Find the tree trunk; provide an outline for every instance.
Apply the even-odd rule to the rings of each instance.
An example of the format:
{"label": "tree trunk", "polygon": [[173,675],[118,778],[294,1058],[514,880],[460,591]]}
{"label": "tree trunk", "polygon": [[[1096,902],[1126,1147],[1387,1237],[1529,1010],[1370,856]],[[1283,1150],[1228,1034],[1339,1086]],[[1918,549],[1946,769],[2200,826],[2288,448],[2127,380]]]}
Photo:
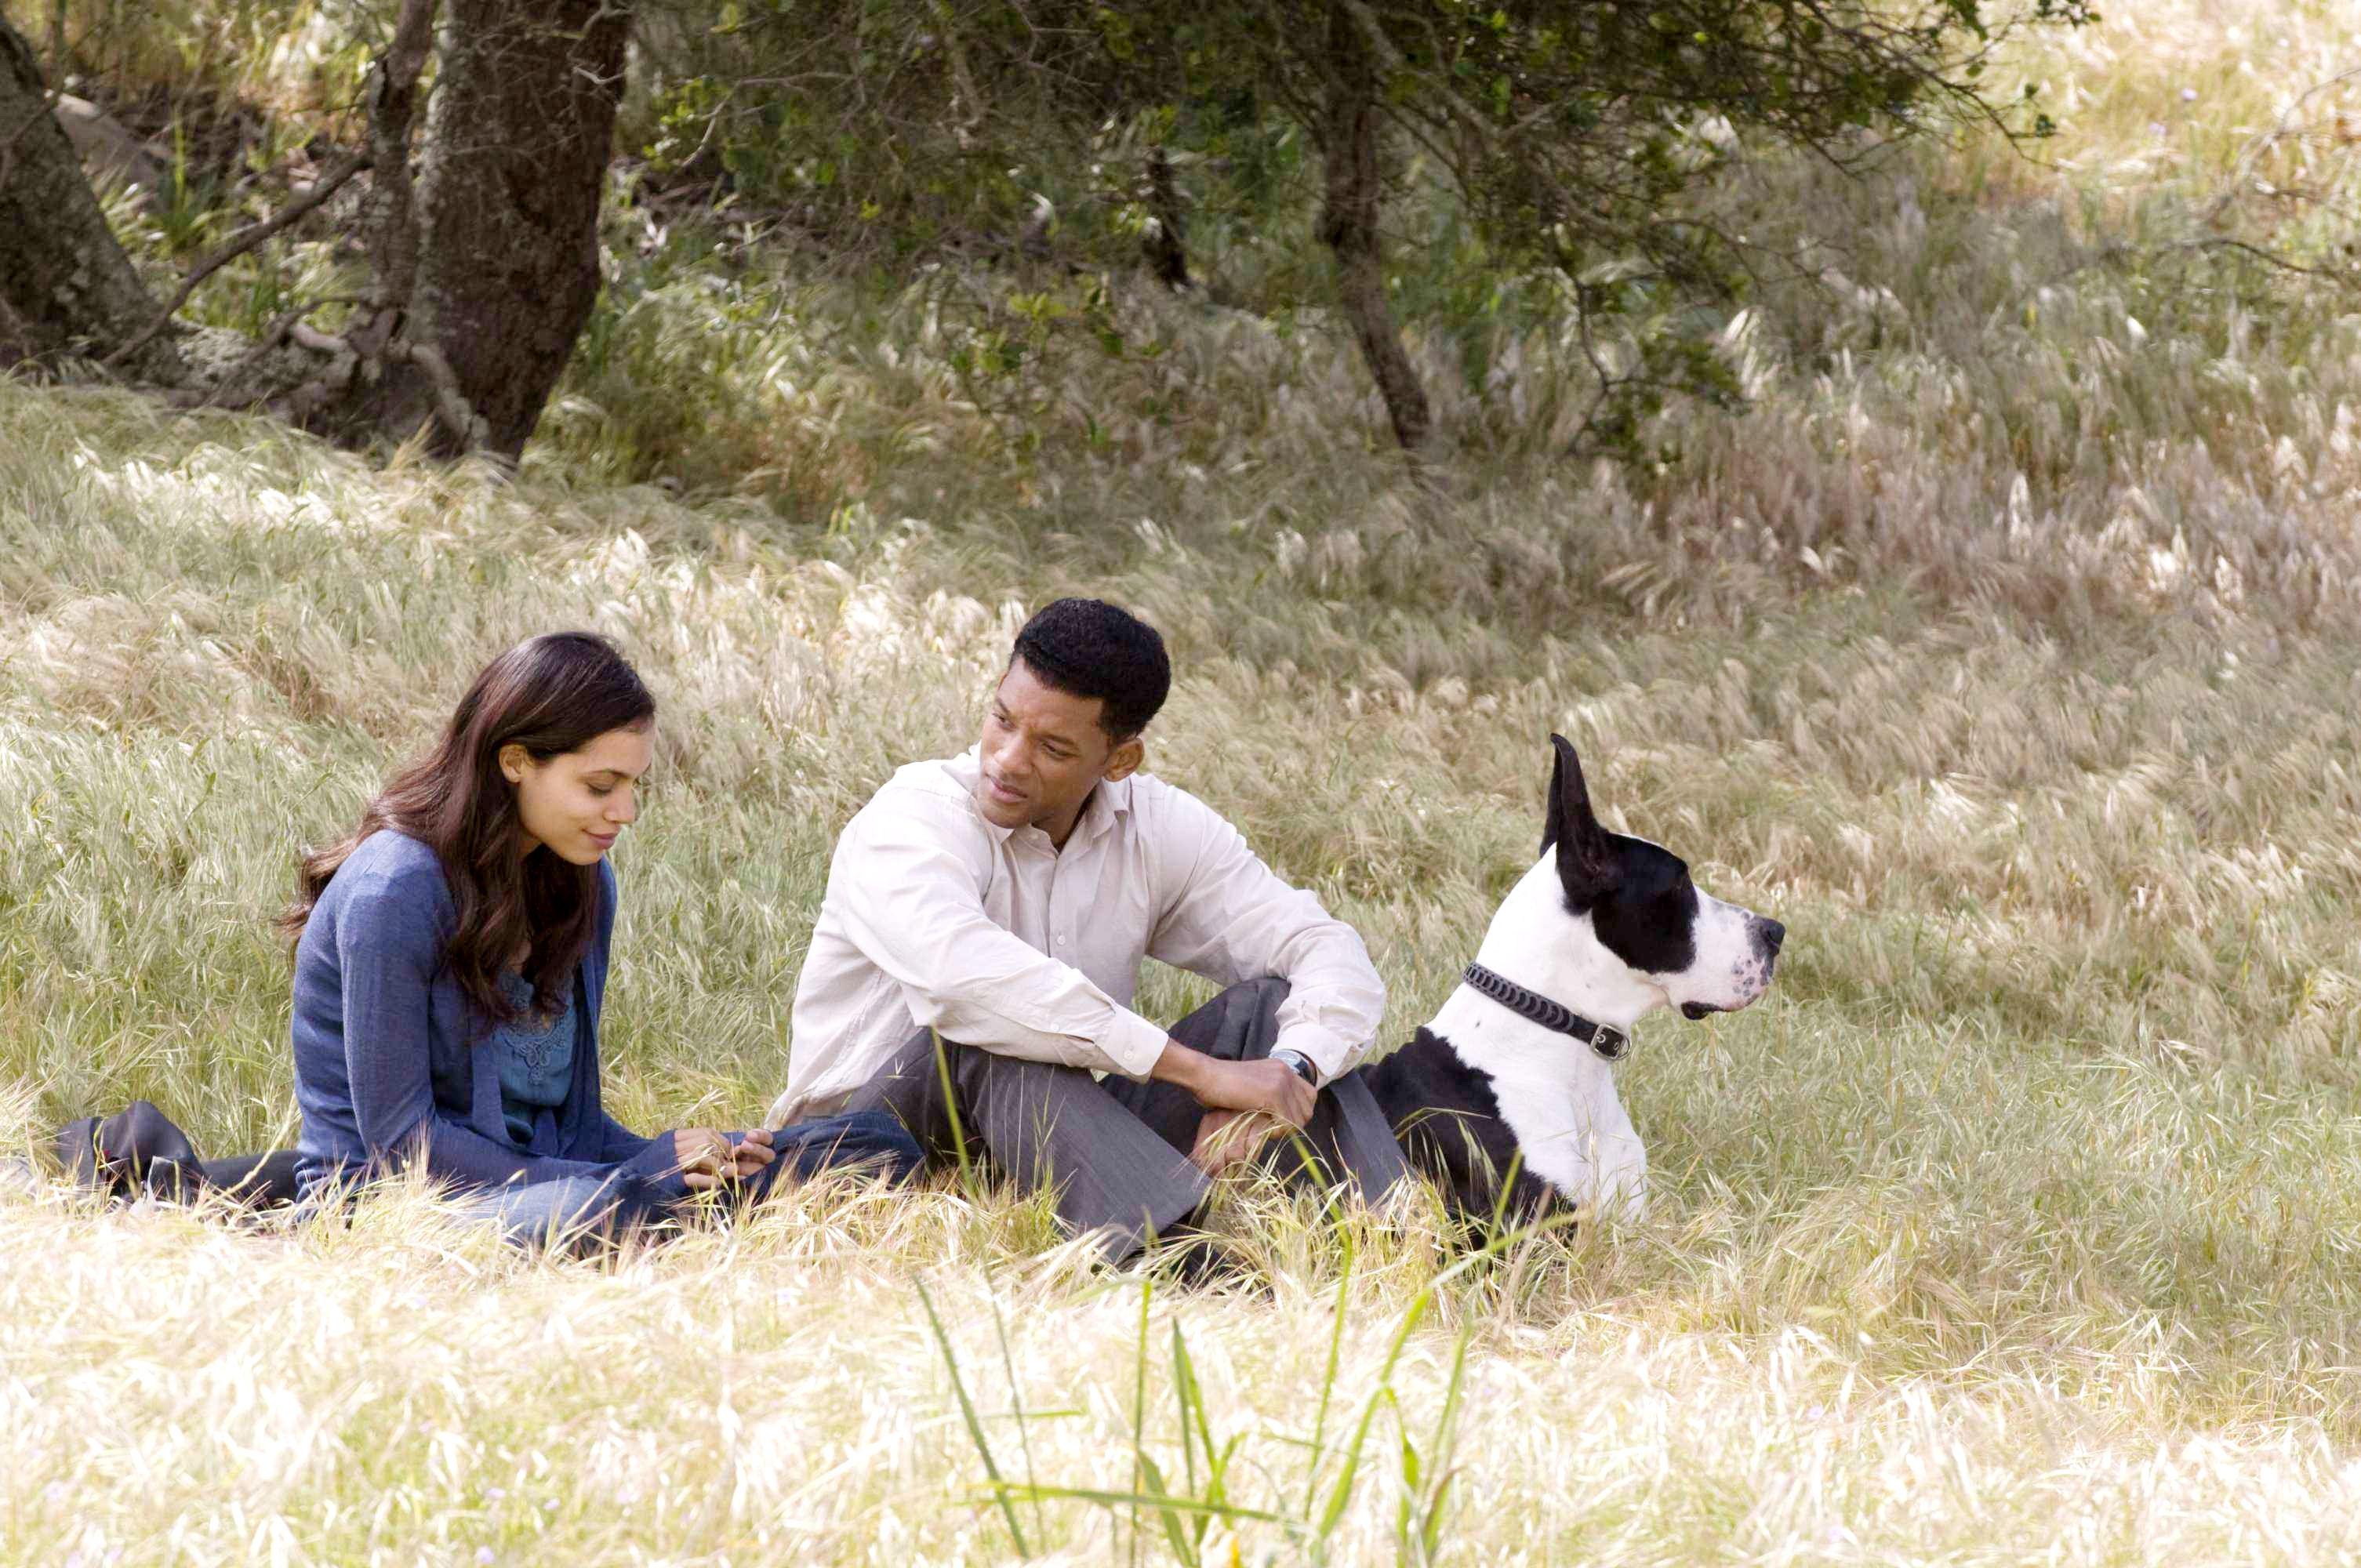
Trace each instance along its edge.
{"label": "tree trunk", "polygon": [[[437,83],[429,103],[416,198],[417,247],[401,339],[438,355],[479,424],[482,445],[513,458],[530,435],[588,316],[599,286],[597,225],[622,81],[629,14],[619,5],[585,0],[451,0],[442,32]],[[390,366],[371,421],[398,440],[433,421],[432,449],[448,455],[467,444],[436,415],[440,377],[433,365],[412,359]]]}
{"label": "tree trunk", "polygon": [[[16,29],[0,17],[0,364],[26,359],[47,364],[75,354],[104,356],[137,337],[153,324],[161,312],[108,227],[72,144],[58,122],[31,48]],[[148,379],[178,381],[184,372],[172,336],[159,334],[138,352],[131,369]]]}
{"label": "tree trunk", "polygon": [[1412,454],[1423,447],[1432,431],[1432,414],[1422,386],[1402,344],[1388,301],[1380,227],[1382,191],[1380,82],[1375,61],[1345,0],[1331,0],[1327,57],[1323,64],[1328,78],[1323,124],[1325,191],[1318,234],[1336,259],[1339,299],[1386,405],[1398,442]]}
{"label": "tree trunk", "polygon": [[418,240],[411,161],[419,80],[433,51],[434,23],[439,0],[403,0],[386,52],[370,71],[366,91],[368,103],[368,143],[373,167],[372,183],[360,225],[374,275],[370,302],[379,317],[364,329],[379,335],[390,335],[411,298],[415,278]]}
{"label": "tree trunk", "polygon": [[[346,442],[409,438],[428,425],[430,449],[446,455],[478,446],[514,458],[532,432],[593,305],[599,283],[597,228],[622,76],[629,13],[599,0],[449,0],[413,194],[408,157],[416,82],[428,49],[435,0],[404,0],[393,41],[371,79],[371,157],[377,173],[365,226],[375,279],[368,307],[341,337],[316,331],[291,312],[264,341],[169,323],[107,227],[80,162],[53,113],[29,45],[0,18],[0,364],[88,357],[182,402],[267,407]],[[196,269],[195,277],[237,253],[231,247]]]}
{"label": "tree trunk", "polygon": [[1147,161],[1149,209],[1155,227],[1143,240],[1143,251],[1152,270],[1166,286],[1178,291],[1190,286],[1182,203],[1175,170],[1165,148],[1159,144],[1151,148]]}

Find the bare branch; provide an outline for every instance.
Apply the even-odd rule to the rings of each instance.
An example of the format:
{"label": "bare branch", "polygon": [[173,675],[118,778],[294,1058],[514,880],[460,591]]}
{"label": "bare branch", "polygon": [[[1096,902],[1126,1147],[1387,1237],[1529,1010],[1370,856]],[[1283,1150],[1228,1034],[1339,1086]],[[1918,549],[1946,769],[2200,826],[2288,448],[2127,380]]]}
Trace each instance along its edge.
{"label": "bare branch", "polygon": [[423,371],[435,389],[436,412],[463,452],[478,449],[489,441],[489,423],[478,414],[461,391],[456,372],[438,349],[429,345],[397,339],[386,343],[383,353],[388,359],[409,361]]}
{"label": "bare branch", "polygon": [[163,331],[203,280],[229,262],[247,254],[316,209],[370,161],[368,152],[350,154],[322,178],[308,193],[291,203],[277,214],[248,226],[222,247],[198,263],[186,276],[175,294],[148,326],[102,360],[102,366],[111,368],[128,360]]}
{"label": "bare branch", "polygon": [[269,218],[248,226],[192,269],[152,323],[108,355],[102,363],[109,368],[126,363],[164,331],[200,285],[220,268],[248,253],[322,205],[364,168],[376,170],[369,226],[379,298],[406,301],[417,243],[410,223],[409,132],[417,81],[430,51],[436,0],[404,0],[393,38],[369,75],[370,137],[368,147],[340,160],[307,192]]}
{"label": "bare branch", "polygon": [[2306,127],[2296,116],[2316,96],[2361,79],[2361,67],[2324,79],[2300,94],[2289,106],[2271,131],[2250,140],[2215,196],[2208,203],[2200,216],[2208,224],[2218,222],[2243,188],[2252,181],[2254,166],[2279,143],[2302,133]]}
{"label": "bare branch", "polygon": [[2059,275],[2063,279],[2095,266],[2111,266],[2134,257],[2231,251],[2256,259],[2279,271],[2322,280],[2346,290],[2361,290],[2361,271],[2302,264],[2252,242],[2224,235],[2146,246],[2119,241],[2102,246]]}
{"label": "bare branch", "polygon": [[950,63],[956,100],[964,109],[964,117],[953,123],[954,137],[962,151],[968,150],[989,118],[987,106],[972,71],[958,20],[947,0],[937,0],[935,9],[941,29],[941,38]]}
{"label": "bare branch", "polygon": [[2301,264],[2252,243],[2226,236],[2216,236],[2175,244],[2165,247],[2169,251],[2231,250],[2253,258],[2277,269],[2299,275],[2328,280],[2346,289],[2361,288],[2361,275],[2352,271]]}

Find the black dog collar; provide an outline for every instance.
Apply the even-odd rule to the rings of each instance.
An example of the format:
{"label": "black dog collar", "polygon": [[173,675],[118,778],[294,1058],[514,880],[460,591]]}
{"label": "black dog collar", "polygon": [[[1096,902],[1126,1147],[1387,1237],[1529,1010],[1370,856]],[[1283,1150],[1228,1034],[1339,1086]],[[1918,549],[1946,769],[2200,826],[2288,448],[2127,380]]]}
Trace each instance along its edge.
{"label": "black dog collar", "polygon": [[1464,971],[1463,980],[1476,991],[1532,1022],[1554,1032],[1565,1034],[1588,1044],[1601,1058],[1612,1062],[1625,1056],[1631,1041],[1626,1033],[1585,1019],[1562,1004],[1519,985],[1477,963],[1471,962]]}

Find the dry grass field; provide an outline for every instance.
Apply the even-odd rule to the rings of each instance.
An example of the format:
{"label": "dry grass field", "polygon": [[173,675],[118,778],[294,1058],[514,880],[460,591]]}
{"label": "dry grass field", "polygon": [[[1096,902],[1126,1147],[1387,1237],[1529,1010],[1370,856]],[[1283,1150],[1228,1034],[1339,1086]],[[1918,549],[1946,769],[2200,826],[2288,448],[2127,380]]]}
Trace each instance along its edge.
{"label": "dry grass field", "polygon": [[[609,1016],[612,1109],[638,1127],[752,1121],[783,1083],[789,998],[836,828],[898,761],[963,746],[1024,607],[1077,588],[1126,599],[1167,630],[1181,674],[1148,765],[1203,795],[1363,932],[1391,991],[1390,1042],[1435,1007],[1536,840],[1549,731],[1576,738],[1608,818],[1680,850],[1712,892],[1779,915],[1792,932],[1773,995],[1742,1015],[1647,1024],[1620,1078],[1655,1172],[1649,1216],[1455,1255],[1423,1198],[1335,1226],[1300,1199],[1242,1188],[1232,1212],[1264,1290],[1209,1293],[1090,1272],[1035,1207],[990,1192],[821,1187],[658,1249],[590,1262],[522,1256],[451,1229],[416,1191],[291,1237],[169,1210],[102,1212],[39,1181],[0,1191],[0,1560],[40,1563],[2323,1563],[2361,1557],[2361,291],[2264,263],[2232,239],[2334,267],[2361,205],[2361,11],[2325,0],[2158,0],[2011,53],[2061,123],[2032,158],[1973,141],[1850,185],[1774,170],[1732,197],[1817,280],[1768,290],[1723,335],[1752,408],[1669,416],[1664,464],[1640,473],[1545,460],[1552,389],[1511,359],[1494,394],[1528,429],[1408,480],[1345,342],[1198,305],[1119,301],[1158,358],[1041,357],[1031,439],[982,407],[926,304],[854,313],[815,289],[774,311],[683,281],[617,303],[520,477],[354,459],[256,420],[173,416],[122,394],[0,382],[0,1127],[19,1146],[62,1118],[144,1095],[175,1111],[209,1153],[291,1137],[285,954],[267,931],[302,845],[335,832],[493,651],[533,630],[587,624],[620,638],[664,703],[654,795],[615,856],[625,895]],[[1444,390],[1444,422],[1466,434],[1499,416]],[[1165,972],[1147,1003],[1176,1011],[1199,991]]]}

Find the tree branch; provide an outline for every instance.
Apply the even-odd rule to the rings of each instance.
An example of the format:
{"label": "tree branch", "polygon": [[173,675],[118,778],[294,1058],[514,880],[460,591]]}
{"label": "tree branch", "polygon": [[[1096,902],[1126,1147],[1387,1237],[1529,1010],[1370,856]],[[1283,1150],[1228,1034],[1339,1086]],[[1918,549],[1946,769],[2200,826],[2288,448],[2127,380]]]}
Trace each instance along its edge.
{"label": "tree branch", "polygon": [[2100,247],[2060,274],[2059,278],[2069,278],[2093,266],[2113,266],[2139,255],[2167,256],[2225,250],[2240,254],[2287,273],[2322,280],[2346,290],[2361,289],[2361,273],[2298,262],[2249,241],[2224,235],[2168,242],[2149,247],[2127,242],[2114,242]]}
{"label": "tree branch", "polygon": [[953,137],[962,151],[969,150],[988,119],[988,110],[971,71],[965,45],[960,35],[960,23],[947,0],[938,0],[934,7],[953,83],[955,102],[963,106],[965,117],[953,123]]}
{"label": "tree branch", "polygon": [[2229,176],[2201,214],[2201,220],[2210,225],[2219,222],[2245,186],[2253,181],[2255,167],[2268,152],[2286,139],[2302,133],[2307,127],[2295,117],[2312,101],[2324,93],[2361,79],[2361,67],[2336,74],[2312,85],[2292,102],[2271,131],[2251,139],[2241,153]]}
{"label": "tree branch", "polygon": [[320,206],[371,160],[368,152],[351,154],[324,175],[307,194],[291,203],[277,214],[248,226],[214,253],[199,262],[186,276],[175,294],[148,326],[106,356],[101,363],[109,369],[129,359],[164,330],[203,280],[229,262],[247,254]]}
{"label": "tree branch", "polygon": [[472,451],[486,444],[489,439],[489,422],[474,410],[461,390],[456,372],[439,350],[430,345],[394,339],[384,345],[383,354],[388,359],[405,360],[418,367],[434,386],[436,413],[457,443],[461,452]]}

